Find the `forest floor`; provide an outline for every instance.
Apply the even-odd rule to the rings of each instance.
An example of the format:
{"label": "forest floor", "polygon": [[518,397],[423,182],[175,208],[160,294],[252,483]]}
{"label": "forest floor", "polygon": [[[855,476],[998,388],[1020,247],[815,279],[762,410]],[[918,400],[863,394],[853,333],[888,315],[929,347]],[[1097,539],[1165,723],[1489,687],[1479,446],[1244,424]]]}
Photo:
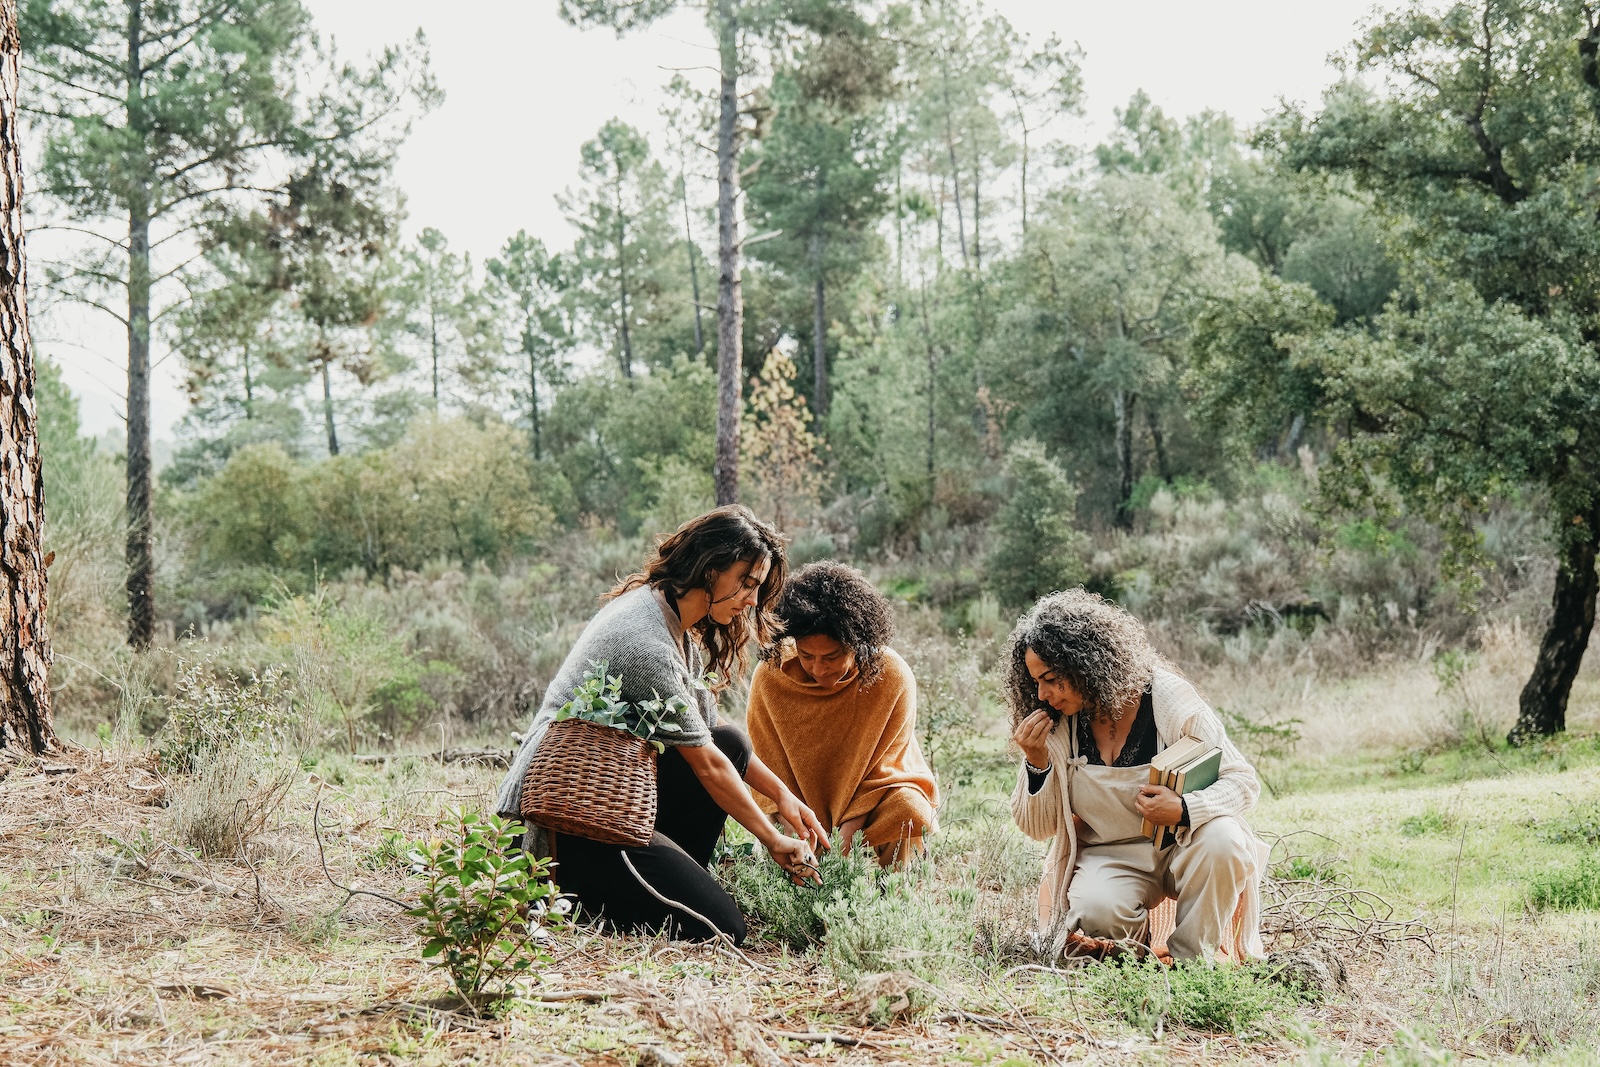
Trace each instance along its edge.
{"label": "forest floor", "polygon": [[[1528,752],[1465,744],[1382,759],[1322,753],[1280,761],[1253,822],[1274,847],[1267,924],[1280,948],[1297,936],[1327,943],[1349,967],[1349,982],[1316,999],[1263,998],[1261,984],[1172,980],[1159,1004],[1136,989],[1151,973],[1096,965],[1052,971],[988,944],[957,953],[931,985],[890,975],[844,983],[816,952],[796,955],[754,933],[745,952],[575,930],[557,934],[551,964],[494,1020],[448,1009],[446,979],[423,965],[415,923],[387,901],[334,886],[413,897],[404,859],[407,842],[428,837],[454,805],[481,806],[501,772],[410,756],[372,765],[333,755],[300,760],[276,817],[242,859],[203,860],[173,832],[175,786],[142,744],[75,750],[57,759],[0,763],[0,1064],[660,1064],[775,1063],[1035,1065],[1379,1062],[1422,1065],[1488,1057],[1593,1064],[1600,1018],[1600,910],[1536,909],[1537,885],[1582,883],[1600,846],[1600,696],[1592,682],[1575,705],[1569,734]],[[966,783],[956,787],[925,878],[976,887],[975,911],[1017,922],[1038,869],[1038,848],[1011,829],[1004,800],[1012,775],[991,738]],[[1215,1000],[1250,1000],[1239,1012]]]}

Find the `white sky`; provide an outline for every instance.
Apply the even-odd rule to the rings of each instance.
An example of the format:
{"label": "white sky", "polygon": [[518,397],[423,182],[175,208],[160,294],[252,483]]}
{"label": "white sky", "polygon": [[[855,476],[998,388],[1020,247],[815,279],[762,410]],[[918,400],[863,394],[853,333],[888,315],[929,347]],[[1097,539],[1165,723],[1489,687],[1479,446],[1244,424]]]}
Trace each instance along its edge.
{"label": "white sky", "polygon": [[[442,5],[433,0],[306,0],[319,28],[352,59],[425,30],[437,79],[447,95],[443,107],[417,122],[398,162],[397,181],[408,197],[408,233],[432,225],[480,262],[520,227],[558,247],[571,239],[553,197],[575,180],[579,146],[613,115],[653,130],[664,84],[677,67],[704,84],[716,59],[700,14],[686,11],[620,40],[606,30],[576,30],[558,20],[555,0],[466,0]],[[1167,113],[1180,117],[1208,108],[1227,112],[1246,125],[1285,99],[1314,103],[1335,74],[1325,60],[1351,40],[1355,25],[1372,11],[1372,0],[1209,0],[1121,0],[990,0],[990,6],[1038,43],[1052,33],[1083,48],[1088,117],[1074,136],[1088,144],[1136,89],[1144,88]],[[63,366],[69,383],[81,399],[85,429],[94,434],[121,427],[125,334],[99,312],[60,309],[36,324],[41,349]],[[153,428],[158,439],[169,435],[186,410],[176,358],[160,363],[153,384]]]}

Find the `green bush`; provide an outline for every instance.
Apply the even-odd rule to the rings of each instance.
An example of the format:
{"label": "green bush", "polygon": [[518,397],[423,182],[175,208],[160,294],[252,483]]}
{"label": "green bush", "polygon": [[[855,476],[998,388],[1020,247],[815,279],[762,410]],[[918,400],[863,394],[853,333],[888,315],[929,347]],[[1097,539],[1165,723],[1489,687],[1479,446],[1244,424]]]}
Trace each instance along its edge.
{"label": "green bush", "polygon": [[424,881],[418,904],[406,912],[422,921],[423,959],[445,971],[463,1000],[477,1010],[496,998],[506,996],[514,979],[551,959],[541,946],[552,927],[564,927],[570,903],[557,898],[557,889],[549,878],[548,863],[514,847],[523,827],[492,814],[482,818],[475,812],[457,811],[444,829],[446,839],[415,843],[409,855],[414,873]]}
{"label": "green bush", "polygon": [[736,847],[731,862],[719,866],[720,879],[743,913],[757,920],[757,936],[787,944],[793,950],[803,952],[823,941],[827,928],[819,905],[837,898],[855,899],[875,894],[878,866],[870,848],[860,845],[847,856],[841,855],[837,836],[832,849],[819,857],[820,888],[813,883],[795,885],[781,869],[758,854],[752,843]]}
{"label": "green bush", "polygon": [[825,927],[822,959],[841,981],[853,985],[862,975],[892,971],[907,971],[936,986],[971,958],[972,916],[976,893],[968,887],[949,888],[936,885],[927,868],[883,872],[876,883],[856,881],[818,901],[815,908]]}
{"label": "green bush", "polygon": [[1591,854],[1583,856],[1575,866],[1558,869],[1536,876],[1530,884],[1530,901],[1535,908],[1541,910],[1600,910],[1600,857]]}
{"label": "green bush", "polygon": [[1076,487],[1036,441],[1026,440],[1013,446],[1006,457],[1010,496],[994,518],[996,544],[986,563],[986,582],[1003,603],[1014,606],[1025,604],[1044,594],[1082,584],[1088,573],[1085,557],[1088,546],[1087,537],[1075,528]]}
{"label": "green bush", "polygon": [[168,713],[159,750],[160,762],[167,770],[186,774],[197,770],[207,755],[248,742],[263,742],[268,749],[277,749],[290,724],[288,683],[281,671],[271,667],[242,681],[216,666],[217,653],[191,663],[179,658],[174,692],[167,702]]}
{"label": "green bush", "polygon": [[1246,1037],[1262,1034],[1261,1022],[1270,1014],[1291,1009],[1297,1002],[1295,995],[1257,968],[1231,965],[1210,965],[1201,961],[1181,961],[1170,967],[1149,955],[1140,961],[1126,957],[1085,969],[1082,980],[1085,992],[1134,1028],[1154,1033],[1162,1020],[1189,1028]]}

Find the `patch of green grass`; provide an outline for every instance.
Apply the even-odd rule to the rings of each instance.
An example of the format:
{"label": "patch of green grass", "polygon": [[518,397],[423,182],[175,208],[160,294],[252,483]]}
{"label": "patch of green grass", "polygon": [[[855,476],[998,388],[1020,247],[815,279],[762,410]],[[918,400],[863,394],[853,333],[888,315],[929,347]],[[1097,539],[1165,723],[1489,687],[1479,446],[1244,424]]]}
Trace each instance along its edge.
{"label": "patch of green grass", "polygon": [[1529,886],[1529,901],[1537,910],[1600,910],[1600,857],[1590,854],[1582,857],[1576,865],[1549,871],[1534,877]]}
{"label": "patch of green grass", "polygon": [[1451,829],[1455,822],[1453,817],[1432,807],[1416,815],[1408,816],[1400,821],[1398,829],[1404,836],[1413,838],[1431,834],[1439,834]]}
{"label": "patch of green grass", "polygon": [[1559,844],[1579,844],[1591,846],[1600,845],[1600,800],[1595,800],[1584,806],[1574,804],[1568,813],[1536,823],[1540,838],[1548,843]]}
{"label": "patch of green grass", "polygon": [[1245,1038],[1266,1036],[1265,1021],[1275,1013],[1292,1011],[1300,1002],[1300,997],[1258,968],[1183,961],[1169,967],[1152,957],[1137,961],[1127,957],[1085,969],[1082,980],[1084,992],[1111,1014],[1135,1028],[1153,1034],[1163,1021],[1196,1030],[1230,1034]]}

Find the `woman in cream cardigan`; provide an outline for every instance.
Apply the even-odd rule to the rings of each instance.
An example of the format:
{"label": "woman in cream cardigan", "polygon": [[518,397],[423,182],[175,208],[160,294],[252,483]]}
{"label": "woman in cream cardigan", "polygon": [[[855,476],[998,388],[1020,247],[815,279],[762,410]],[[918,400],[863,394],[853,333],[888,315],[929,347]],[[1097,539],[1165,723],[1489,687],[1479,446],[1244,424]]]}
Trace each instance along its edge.
{"label": "woman in cream cardigan", "polygon": [[[1031,838],[1051,841],[1039,894],[1039,920],[1057,953],[1103,953],[1118,945],[1143,945],[1148,939],[1149,910],[1166,897],[1176,897],[1176,926],[1167,943],[1172,957],[1210,959],[1222,947],[1235,960],[1263,955],[1259,927],[1259,888],[1267,851],[1242,819],[1260,794],[1255,772],[1227,737],[1221,721],[1195,690],[1153,649],[1141,624],[1123,609],[1080,588],[1043,597],[1019,622],[1010,637],[1007,693],[1015,742],[1025,758],[1011,802],[1015,822]],[[1148,782],[1149,764],[1156,753],[1187,735],[1222,749],[1219,781],[1185,796]],[[1158,848],[1140,831],[1143,822],[1174,828],[1171,843]]]}

